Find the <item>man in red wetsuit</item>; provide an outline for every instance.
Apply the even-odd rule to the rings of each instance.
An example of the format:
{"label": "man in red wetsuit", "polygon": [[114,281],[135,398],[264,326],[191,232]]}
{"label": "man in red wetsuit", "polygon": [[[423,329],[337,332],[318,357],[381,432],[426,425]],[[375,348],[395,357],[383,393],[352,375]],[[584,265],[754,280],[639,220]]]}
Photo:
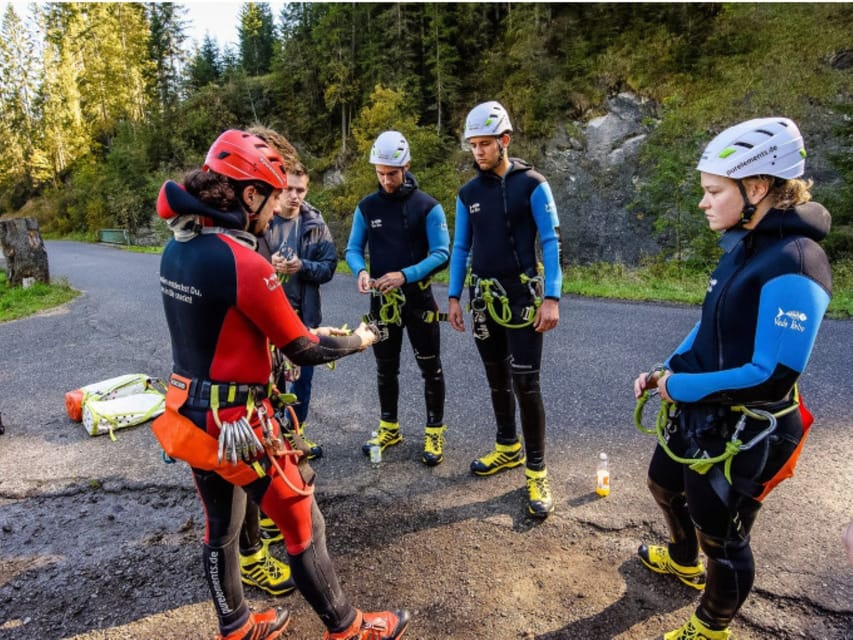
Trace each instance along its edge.
{"label": "man in red wetsuit", "polygon": [[308,331],[290,306],[272,266],[254,250],[273,213],[286,180],[281,157],[260,139],[242,131],[228,130],[211,145],[203,169],[189,173],[182,186],[170,181],[163,185],[158,202],[158,214],[167,220],[176,238],[163,250],[160,278],[164,309],[172,340],[173,362],[165,414],[154,423],[154,431],[167,453],[188,462],[205,512],[204,569],[219,622],[219,640],[271,640],[280,636],[289,622],[289,612],[274,609],[251,614],[242,591],[237,544],[247,494],[282,530],[295,584],[326,626],[325,640],[393,640],[401,637],[411,618],[406,610],[364,614],[349,603],[340,586],[326,548],[324,519],[313,497],[313,476],[282,436],[268,397],[271,368],[270,342],[297,364],[316,365],[362,350],[376,341],[376,333],[362,323],[350,336],[340,336],[327,327]]}

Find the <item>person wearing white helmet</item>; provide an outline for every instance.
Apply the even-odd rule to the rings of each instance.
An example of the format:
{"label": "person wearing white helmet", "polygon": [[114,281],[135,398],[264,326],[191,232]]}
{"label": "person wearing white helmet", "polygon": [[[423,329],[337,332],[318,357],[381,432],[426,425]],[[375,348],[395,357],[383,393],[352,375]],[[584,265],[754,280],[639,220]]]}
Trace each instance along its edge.
{"label": "person wearing white helmet", "polygon": [[[404,135],[397,131],[385,131],[378,136],[370,151],[369,162],[374,165],[379,184],[377,190],[361,200],[355,210],[345,258],[356,279],[359,293],[371,295],[370,314],[382,327],[385,338],[373,347],[377,368],[377,382],[380,410],[378,431],[362,447],[363,454],[368,455],[372,446],[377,445],[383,450],[402,441],[402,434],[398,420],[399,374],[403,329],[408,334],[424,383],[426,421],[422,462],[431,467],[443,462],[445,383],[440,356],[440,339],[438,307],[430,285],[432,275],[446,267],[449,255],[449,238],[445,213],[437,200],[419,189],[417,180],[410,171],[411,159],[410,147]],[[369,254],[369,265],[365,258],[365,249]]]}
{"label": "person wearing white helmet", "polygon": [[[649,466],[648,487],[665,516],[671,539],[667,545],[640,545],[639,560],[653,572],[673,575],[687,585],[704,590],[697,609],[685,625],[664,635],[665,640],[707,639],[724,640],[731,637],[730,624],[750,592],[756,572],[749,537],[763,499],[778,482],[790,476],[812,421],[796,385],[807,363],[831,295],[831,269],[820,243],[830,229],[830,215],[822,205],[810,201],[810,181],[803,180],[806,152],[796,123],[784,117],[752,119],[723,131],[708,144],[697,166],[704,194],[699,204],[711,229],[721,232],[722,256],[710,279],[699,322],[663,364],[637,376],[632,390],[639,400],[651,389],[678,410],[670,411],[666,445],[658,444]],[[707,571],[699,556],[700,549],[707,556]]]}
{"label": "person wearing white helmet", "polygon": [[[473,315],[473,332],[489,385],[497,430],[494,449],[470,463],[474,475],[485,476],[526,464],[525,474],[528,493],[527,513],[543,519],[553,511],[554,503],[545,462],[545,412],[540,386],[540,368],[544,334],[558,324],[562,280],[559,223],[556,207],[548,181],[524,161],[507,155],[513,128],[503,105],[492,100],[473,107],[465,121],[464,136],[471,149],[479,174],[461,188],[456,199],[456,226],[450,268],[448,320],[456,331],[466,330],[460,301],[470,262],[470,298]],[[515,414],[517,401],[525,447],[518,439]],[[544,273],[540,270],[536,252],[537,236],[541,247]]]}

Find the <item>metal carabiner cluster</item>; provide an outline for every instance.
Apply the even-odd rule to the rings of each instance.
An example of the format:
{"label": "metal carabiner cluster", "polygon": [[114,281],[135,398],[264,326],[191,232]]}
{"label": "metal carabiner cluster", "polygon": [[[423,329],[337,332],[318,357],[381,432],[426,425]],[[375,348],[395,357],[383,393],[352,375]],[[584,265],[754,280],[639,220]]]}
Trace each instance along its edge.
{"label": "metal carabiner cluster", "polygon": [[264,453],[264,446],[258,438],[245,416],[235,421],[221,423],[218,441],[218,463],[226,461],[234,465],[241,461],[251,463]]}

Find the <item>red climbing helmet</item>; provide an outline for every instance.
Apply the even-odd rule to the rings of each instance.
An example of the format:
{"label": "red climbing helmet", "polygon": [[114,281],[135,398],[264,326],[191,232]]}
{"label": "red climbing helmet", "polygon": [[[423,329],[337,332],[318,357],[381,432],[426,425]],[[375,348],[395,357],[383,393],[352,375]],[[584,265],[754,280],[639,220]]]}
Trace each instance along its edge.
{"label": "red climbing helmet", "polygon": [[274,189],[283,189],[287,188],[286,170],[281,156],[259,137],[243,131],[232,129],[224,132],[212,143],[205,160],[204,170],[218,173],[239,181],[261,181]]}

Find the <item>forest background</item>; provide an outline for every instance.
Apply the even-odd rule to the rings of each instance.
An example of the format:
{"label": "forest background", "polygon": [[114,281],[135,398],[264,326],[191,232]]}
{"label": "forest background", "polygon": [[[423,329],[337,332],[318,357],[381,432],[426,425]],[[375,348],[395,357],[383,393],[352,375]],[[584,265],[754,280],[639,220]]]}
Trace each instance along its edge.
{"label": "forest background", "polygon": [[[619,216],[646,221],[656,250],[642,260],[672,262],[703,270],[717,257],[714,237],[695,208],[700,196],[694,165],[703,145],[726,126],[751,117],[783,114],[798,122],[817,161],[815,197],[833,213],[833,229],[825,244],[832,261],[848,272],[853,261],[853,125],[850,78],[853,61],[853,6],[849,4],[693,3],[287,3],[276,16],[266,3],[245,3],[240,10],[237,45],[222,48],[208,36],[197,47],[188,39],[186,7],[173,3],[32,3],[24,16],[7,4],[0,28],[0,149],[0,215],[36,217],[44,235],[94,239],[99,228],[118,228],[169,235],[151,214],[161,184],[200,164],[211,141],[223,130],[262,123],[284,133],[297,147],[313,178],[309,200],[322,210],[342,251],[357,201],[377,187],[366,157],[376,135],[386,129],[400,129],[410,142],[420,187],[443,202],[452,233],[455,192],[474,170],[460,136],[465,113],[478,102],[496,98],[509,109],[514,127],[512,154],[540,165],[555,140],[571,139],[582,149],[585,124],[607,112],[608,99],[628,93],[654,105],[642,124],[648,130],[634,164],[624,166],[634,190]],[[572,264],[589,261],[582,252],[565,256]],[[593,186],[608,190],[607,179]]]}

